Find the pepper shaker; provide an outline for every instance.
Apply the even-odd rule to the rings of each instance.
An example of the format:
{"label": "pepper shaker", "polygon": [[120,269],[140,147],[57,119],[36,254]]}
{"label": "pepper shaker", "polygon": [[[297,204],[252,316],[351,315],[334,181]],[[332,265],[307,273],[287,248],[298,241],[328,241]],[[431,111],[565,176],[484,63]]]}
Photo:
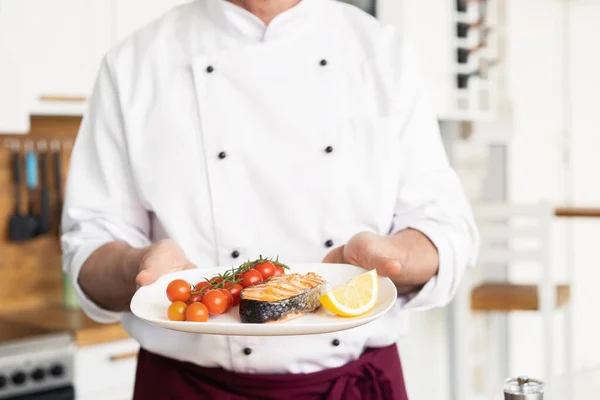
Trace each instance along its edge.
{"label": "pepper shaker", "polygon": [[515,379],[509,379],[505,382],[504,389],[504,400],[543,400],[544,396],[544,383],[538,380],[529,378],[525,376],[522,376]]}

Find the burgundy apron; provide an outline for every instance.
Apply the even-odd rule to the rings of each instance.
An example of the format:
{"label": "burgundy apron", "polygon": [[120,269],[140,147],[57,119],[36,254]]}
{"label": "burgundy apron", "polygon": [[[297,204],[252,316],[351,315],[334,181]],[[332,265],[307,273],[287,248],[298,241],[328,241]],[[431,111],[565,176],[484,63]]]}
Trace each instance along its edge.
{"label": "burgundy apron", "polygon": [[308,374],[244,374],[231,372],[218,368],[205,368],[191,363],[181,362],[151,353],[143,349],[139,352],[134,396],[134,400],[192,400],[196,399],[219,400],[398,400],[408,400],[404,382],[401,365],[396,344],[388,347],[366,350],[360,358],[341,367]]}

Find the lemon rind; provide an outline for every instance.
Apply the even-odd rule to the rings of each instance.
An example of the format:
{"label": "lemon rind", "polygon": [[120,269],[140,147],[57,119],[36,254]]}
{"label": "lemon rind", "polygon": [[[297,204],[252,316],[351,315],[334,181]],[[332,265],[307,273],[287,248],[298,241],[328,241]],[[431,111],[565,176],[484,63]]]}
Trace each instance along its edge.
{"label": "lemon rind", "polygon": [[373,285],[372,295],[369,303],[359,308],[350,308],[339,302],[334,294],[333,290],[328,292],[321,296],[320,301],[324,308],[337,315],[348,317],[354,317],[362,315],[372,310],[377,302],[379,286],[376,272],[366,272],[372,277]]}

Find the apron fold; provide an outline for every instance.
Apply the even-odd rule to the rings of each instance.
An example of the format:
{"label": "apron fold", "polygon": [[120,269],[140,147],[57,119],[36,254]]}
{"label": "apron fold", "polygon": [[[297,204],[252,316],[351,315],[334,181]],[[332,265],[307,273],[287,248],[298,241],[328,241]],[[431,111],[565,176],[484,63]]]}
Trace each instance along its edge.
{"label": "apron fold", "polygon": [[408,400],[397,345],[386,347],[366,350],[359,359],[341,367],[308,374],[249,374],[232,372],[219,368],[206,368],[190,363],[178,361],[155,354],[143,349],[139,352],[134,400],[171,400],[175,399],[240,400]]}

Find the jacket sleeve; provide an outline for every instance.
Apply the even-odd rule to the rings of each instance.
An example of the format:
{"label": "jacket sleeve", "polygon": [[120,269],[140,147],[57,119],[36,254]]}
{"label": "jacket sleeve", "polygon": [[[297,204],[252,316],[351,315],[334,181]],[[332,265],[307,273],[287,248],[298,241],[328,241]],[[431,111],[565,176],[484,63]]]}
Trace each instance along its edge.
{"label": "jacket sleeve", "polygon": [[401,176],[395,209],[394,226],[392,233],[408,228],[416,229],[426,235],[439,251],[439,273],[429,280],[419,292],[406,297],[405,308],[425,310],[446,305],[451,301],[458,288],[465,271],[474,264],[479,243],[478,233],[473,217],[471,208],[458,176],[450,165],[441,139],[439,125],[426,97],[426,90],[419,76],[417,62],[409,44],[397,39],[394,45],[397,76],[394,86],[398,97],[393,101],[394,114],[401,117],[401,134],[399,154],[400,160]]}
{"label": "jacket sleeve", "polygon": [[63,270],[71,278],[83,310],[94,320],[104,323],[109,323],[119,321],[123,313],[110,312],[101,308],[87,297],[78,283],[78,278],[81,267],[91,254],[104,244],[114,241],[123,241],[134,247],[142,247],[149,244],[149,232],[150,228],[149,215],[140,202],[128,157],[127,143],[118,92],[108,59],[104,59],[89,104],[89,109],[84,117],[71,155],[62,220],[62,230]]}

